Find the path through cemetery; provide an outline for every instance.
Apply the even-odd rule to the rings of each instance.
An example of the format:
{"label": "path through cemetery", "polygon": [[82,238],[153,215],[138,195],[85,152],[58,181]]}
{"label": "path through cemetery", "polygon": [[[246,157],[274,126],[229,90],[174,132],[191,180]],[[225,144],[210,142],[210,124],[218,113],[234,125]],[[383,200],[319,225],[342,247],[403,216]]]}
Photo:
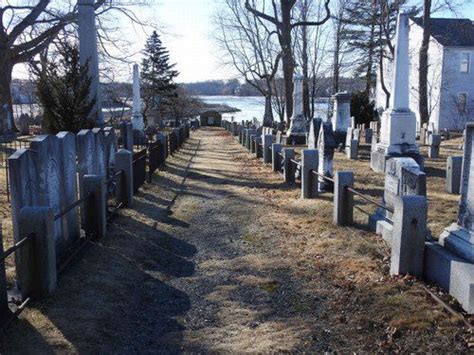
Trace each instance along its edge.
{"label": "path through cemetery", "polygon": [[168,162],[166,172],[161,172],[134,197],[134,209],[123,210],[110,226],[107,237],[90,244],[59,279],[58,289],[52,296],[32,304],[8,330],[2,339],[4,352],[78,352],[113,353],[199,351],[296,351],[357,350],[374,352],[380,350],[464,351],[468,337],[454,319],[428,297],[413,278],[388,278],[388,250],[381,239],[362,229],[336,227],[332,226],[332,196],[323,196],[316,201],[299,199],[300,190],[283,184],[279,177],[250,155],[221,129],[204,128],[192,134],[186,146]]}

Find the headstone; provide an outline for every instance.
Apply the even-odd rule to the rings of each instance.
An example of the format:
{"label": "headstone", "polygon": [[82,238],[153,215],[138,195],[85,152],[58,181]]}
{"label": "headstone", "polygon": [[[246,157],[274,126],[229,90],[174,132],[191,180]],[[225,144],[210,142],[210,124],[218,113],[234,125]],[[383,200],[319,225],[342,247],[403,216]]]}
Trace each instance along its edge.
{"label": "headstone", "polygon": [[350,154],[350,150],[351,142],[353,138],[353,132],[355,129],[351,127],[350,126],[347,130],[346,134],[345,147],[345,153],[348,158]]}
{"label": "headstone", "polygon": [[91,78],[90,97],[96,100],[95,106],[90,117],[95,119],[98,125],[102,125],[104,122],[102,112],[102,100],[99,79],[99,66],[97,44],[97,29],[95,21],[95,0],[78,0],[78,27],[79,41],[80,61],[82,65],[86,65],[88,62],[89,76]]}
{"label": "headstone", "polygon": [[365,129],[364,134],[365,143],[367,144],[371,144],[372,141],[373,131],[371,128],[367,128],[369,129]]}
{"label": "headstone", "polygon": [[437,134],[431,134],[429,137],[429,147],[428,154],[429,158],[434,159],[439,157],[439,152],[441,141],[441,135]]}
{"label": "headstone", "polygon": [[332,123],[334,134],[336,138],[336,142],[338,146],[345,143],[347,129],[350,127],[353,127],[351,118],[350,113],[351,94],[347,92],[341,92],[331,96],[334,101],[334,112],[332,118]]}
{"label": "headstone", "polygon": [[[55,214],[61,212],[61,196],[63,192],[61,188],[61,171],[59,139],[53,135],[42,135],[33,139],[30,146],[31,150],[35,152],[35,167],[38,173],[38,200],[39,206],[46,206],[53,209]],[[54,224],[54,233],[56,240],[57,246],[60,244],[63,233],[61,221],[57,220]]]}
{"label": "headstone", "polygon": [[[334,150],[336,147],[336,142],[333,130],[332,129],[332,123],[328,122],[324,122],[321,126],[318,139],[318,147],[319,155],[318,172],[323,175],[332,178],[333,174],[333,164]],[[324,179],[320,176],[318,179],[318,191],[332,191],[333,185],[331,182]]]}
{"label": "headstone", "polygon": [[[405,196],[417,195],[426,196],[426,174],[422,172],[419,165],[411,158],[401,157],[403,158],[392,158],[388,160],[385,175],[385,179],[383,203],[390,208],[394,209],[396,197]],[[374,231],[382,235],[385,240],[391,241],[392,225],[391,221],[392,217],[392,213],[382,208],[378,208],[375,214],[369,217],[369,227]]]}
{"label": "headstone", "polygon": [[138,64],[133,64],[133,98],[132,121],[132,125],[134,130],[143,131],[144,129],[144,123],[142,111],[142,103],[140,91],[140,77],[139,68]]}
{"label": "headstone", "polygon": [[440,237],[440,244],[469,262],[474,263],[474,185],[474,175],[473,171],[474,167],[474,158],[473,154],[474,150],[474,123],[469,123],[466,125],[465,142],[465,146],[462,164],[461,189],[461,197],[458,214],[458,221],[447,228]]}
{"label": "headstone", "polygon": [[462,156],[450,156],[447,158],[446,181],[446,192],[453,194],[459,194],[460,192],[461,175],[462,165]]}
{"label": "headstone", "polygon": [[20,135],[29,135],[30,133],[30,129],[31,119],[29,115],[24,113],[20,115],[19,120],[19,130]]}
{"label": "headstone", "polygon": [[281,144],[282,142],[282,131],[278,130],[276,134],[276,142]]}
{"label": "headstone", "polygon": [[392,94],[390,97],[390,108],[383,113],[381,121],[382,123],[380,135],[380,141],[377,145],[375,151],[371,152],[371,168],[375,171],[381,172],[385,171],[385,167],[387,160],[393,157],[411,157],[423,168],[423,159],[416,144],[416,114],[409,109],[409,61],[408,44],[409,18],[408,14],[404,12],[400,12],[398,16],[396,43],[396,49],[394,64],[394,76]]}
{"label": "headstone", "polygon": [[130,122],[124,121],[121,124],[121,135],[123,146],[123,148],[132,152],[133,152],[133,140],[134,136],[132,124]]}
{"label": "headstone", "polygon": [[294,81],[293,106],[293,112],[292,116],[290,120],[290,127],[287,132],[287,142],[292,145],[297,144],[306,144],[306,136],[307,132],[306,127],[306,119],[304,114],[303,101],[303,78],[299,76],[295,76]]}
{"label": "headstone", "polygon": [[[115,133],[115,130],[111,127],[105,127],[104,130],[105,138],[106,142],[106,146],[105,150],[106,154],[106,158],[105,158],[107,170],[115,166],[115,155],[117,151],[117,141]],[[108,171],[107,173],[107,177],[109,175]]]}
{"label": "headstone", "polygon": [[[61,132],[57,134],[59,142],[60,180],[60,200],[61,210],[65,209],[72,204],[78,199],[77,178],[76,149],[76,138],[74,134],[70,132]],[[78,209],[73,209],[64,216],[60,221],[62,225],[63,235],[62,241],[64,241],[64,248],[76,242],[80,236],[80,227],[78,213]]]}
{"label": "headstone", "polygon": [[317,147],[317,142],[321,125],[322,124],[322,120],[318,118],[313,118],[310,123],[310,127],[308,137],[308,149],[316,149]]}

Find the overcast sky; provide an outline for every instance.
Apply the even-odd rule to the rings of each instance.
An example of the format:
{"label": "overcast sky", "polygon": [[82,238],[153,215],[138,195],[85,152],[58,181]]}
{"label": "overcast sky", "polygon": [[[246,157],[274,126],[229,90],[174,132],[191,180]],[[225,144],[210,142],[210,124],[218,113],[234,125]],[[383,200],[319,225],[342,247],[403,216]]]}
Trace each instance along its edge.
{"label": "overcast sky", "polygon": [[[220,0],[150,0],[152,4],[150,8],[137,11],[138,16],[143,19],[151,19],[159,25],[162,30],[162,39],[164,44],[170,51],[171,61],[177,63],[177,68],[180,73],[178,82],[190,82],[217,79],[227,79],[235,77],[235,72],[230,68],[223,68],[218,56],[222,54],[216,46],[213,37],[213,27],[212,18],[216,11]],[[141,30],[135,28],[123,20],[124,35],[133,39],[133,50],[137,52],[143,48],[147,35]],[[474,0],[465,0],[468,4],[464,8],[460,16],[474,20]],[[131,80],[131,66],[124,66],[124,72],[121,76],[121,80]],[[19,66],[16,70],[16,77],[26,77],[25,72]],[[452,14],[436,14],[436,17],[448,16],[452,18]],[[138,62],[142,61],[140,55],[136,55],[133,59]]]}

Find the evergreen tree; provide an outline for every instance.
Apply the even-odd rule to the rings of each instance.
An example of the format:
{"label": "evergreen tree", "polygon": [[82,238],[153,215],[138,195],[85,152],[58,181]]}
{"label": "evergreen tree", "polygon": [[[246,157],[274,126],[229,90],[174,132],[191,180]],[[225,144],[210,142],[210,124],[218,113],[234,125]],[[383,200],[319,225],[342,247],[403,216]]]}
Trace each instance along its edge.
{"label": "evergreen tree", "polygon": [[91,79],[88,74],[88,63],[81,65],[79,61],[79,51],[78,46],[74,44],[66,43],[60,51],[60,58],[58,62],[51,62],[47,64],[44,70],[41,74],[37,86],[37,93],[43,112],[43,124],[48,133],[54,134],[60,131],[68,131],[76,133],[82,129],[91,128],[94,126],[94,122],[88,119],[89,115],[93,108],[96,100],[89,98]]}
{"label": "evergreen tree", "polygon": [[145,120],[152,112],[156,113],[159,109],[160,114],[165,114],[172,111],[172,105],[174,100],[178,95],[177,86],[173,80],[180,74],[174,69],[177,64],[170,64],[169,52],[163,45],[158,33],[154,31],[147,41],[145,47],[141,73],[142,81],[142,95],[144,102],[144,114]]}

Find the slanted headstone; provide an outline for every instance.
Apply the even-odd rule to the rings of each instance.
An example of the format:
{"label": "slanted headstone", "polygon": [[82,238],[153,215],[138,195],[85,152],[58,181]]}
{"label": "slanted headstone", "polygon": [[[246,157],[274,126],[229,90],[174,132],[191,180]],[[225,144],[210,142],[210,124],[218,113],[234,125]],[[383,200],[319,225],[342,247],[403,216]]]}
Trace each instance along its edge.
{"label": "slanted headstone", "polygon": [[458,221],[447,228],[444,233],[440,236],[440,243],[453,252],[472,263],[474,263],[474,171],[474,158],[473,154],[474,150],[474,123],[469,123],[466,125],[465,140],[465,146],[462,164],[461,189],[461,198],[458,213]]}
{"label": "slanted headstone", "polygon": [[390,97],[390,102],[389,109],[383,113],[381,121],[380,141],[371,153],[371,168],[375,171],[384,172],[387,160],[394,157],[408,157],[413,158],[423,169],[423,157],[419,154],[419,149],[416,143],[416,114],[409,109],[409,48],[408,44],[409,22],[409,14],[401,11],[398,15],[395,58],[394,63],[392,95]]}
{"label": "slanted headstone", "polygon": [[293,106],[293,112],[292,116],[290,120],[290,127],[287,132],[287,142],[292,145],[297,144],[305,144],[307,132],[306,127],[306,119],[304,114],[303,101],[303,78],[300,76],[295,76],[294,81]]}
{"label": "slanted headstone", "polygon": [[317,142],[321,125],[322,124],[322,120],[318,118],[313,118],[310,123],[310,127],[308,137],[308,149],[316,149],[317,147]]}
{"label": "slanted headstone", "polygon": [[[323,175],[332,178],[333,176],[333,164],[334,150],[336,147],[336,142],[331,122],[324,122],[321,126],[318,139],[318,147],[319,155],[318,172]],[[331,191],[333,188],[333,184],[320,176],[318,178],[318,191]]]}

